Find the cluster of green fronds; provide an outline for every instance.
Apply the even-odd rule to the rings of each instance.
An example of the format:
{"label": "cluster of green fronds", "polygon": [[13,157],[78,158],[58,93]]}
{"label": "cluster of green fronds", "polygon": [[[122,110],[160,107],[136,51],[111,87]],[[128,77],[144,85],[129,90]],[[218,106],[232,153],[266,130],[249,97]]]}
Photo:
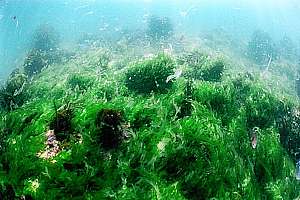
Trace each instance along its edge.
{"label": "cluster of green fronds", "polygon": [[0,88],[0,110],[8,111],[19,107],[23,105],[28,100],[32,98],[36,98],[35,94],[30,94],[27,90],[33,76],[39,74],[44,69],[48,66],[56,62],[63,60],[63,52],[58,51],[58,39],[59,37],[53,28],[47,25],[39,27],[35,32],[32,39],[31,43],[31,48],[25,58],[22,67],[18,68],[11,73],[5,85]]}
{"label": "cluster of green fronds", "polygon": [[31,77],[36,74],[40,73],[42,69],[55,62],[59,60],[60,58],[60,52],[58,51],[59,43],[59,35],[52,26],[45,24],[44,25],[40,25],[35,31],[32,38],[31,43],[31,48],[26,57],[23,66],[25,74],[29,77]]}
{"label": "cluster of green fronds", "polygon": [[175,68],[175,64],[173,60],[168,55],[161,54],[156,57],[152,59],[139,62],[134,64],[134,66],[130,67],[126,73],[126,77],[125,81],[126,85],[129,89],[134,91],[138,93],[147,94],[154,92],[163,92],[172,86],[172,81],[167,81],[168,76],[172,75],[174,73],[173,70]]}
{"label": "cluster of green fronds", "polygon": [[[34,79],[28,89],[31,96],[30,100],[20,108],[5,114],[1,113],[0,124],[2,153],[0,157],[0,197],[7,199],[19,198],[32,199],[294,199],[299,198],[299,184],[295,177],[295,164],[287,147],[281,143],[283,129],[286,138],[299,139],[299,127],[295,125],[295,117],[290,117],[289,109],[281,109],[291,107],[296,112],[297,108],[291,103],[281,100],[262,88],[256,78],[249,76],[241,76],[225,82],[192,81],[181,77],[166,84],[166,78],[173,73],[174,64],[171,58],[164,55],[135,64],[123,70],[110,69],[102,70],[95,63],[82,60],[89,56],[84,56],[71,60],[63,65],[51,65]],[[60,143],[60,151],[49,159],[40,156],[47,146],[46,132],[53,129]],[[257,146],[251,146],[251,135],[254,129],[257,139]],[[139,95],[134,92],[148,93],[163,90],[168,87],[168,92]],[[293,144],[293,151],[297,151],[297,144]],[[88,84],[87,77],[94,84]],[[84,86],[84,93],[79,89]]]}
{"label": "cluster of green fronds", "polygon": [[223,73],[225,69],[225,63],[222,59],[218,59],[212,58],[209,56],[201,52],[197,51],[193,51],[184,55],[178,60],[179,64],[188,66],[187,67],[186,76],[192,78],[192,79],[208,81],[214,81],[216,82],[221,80]]}
{"label": "cluster of green fronds", "polygon": [[68,77],[67,84],[72,90],[76,90],[77,89],[81,91],[86,91],[92,84],[92,80],[88,77],[83,76],[79,74],[73,74]]}
{"label": "cluster of green fronds", "polygon": [[27,82],[27,78],[24,74],[17,72],[16,73],[11,75],[6,82],[6,84],[1,88],[0,89],[0,110],[5,110],[3,111],[12,110],[17,107],[22,105],[25,102],[28,95],[26,92]]}
{"label": "cluster of green fronds", "polygon": [[34,49],[30,51],[25,59],[24,64],[24,72],[30,77],[41,72],[41,70],[53,62],[49,63],[48,56],[45,51],[37,50]]}

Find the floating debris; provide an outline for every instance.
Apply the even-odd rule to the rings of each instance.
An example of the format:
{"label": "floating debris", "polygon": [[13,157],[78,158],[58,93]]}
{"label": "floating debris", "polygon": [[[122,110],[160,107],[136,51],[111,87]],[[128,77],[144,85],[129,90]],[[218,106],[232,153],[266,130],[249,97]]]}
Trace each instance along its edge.
{"label": "floating debris", "polygon": [[16,28],[20,27],[19,26],[19,22],[16,16],[13,16],[12,18],[13,22],[14,20],[16,24]]}
{"label": "floating debris", "polygon": [[144,58],[149,59],[154,57],[156,56],[152,53],[145,53],[144,56]]}
{"label": "floating debris", "polygon": [[254,127],[251,132],[252,132],[251,139],[251,145],[253,149],[256,149],[258,141],[257,132],[258,134],[258,128],[256,127]]}
{"label": "floating debris", "polygon": [[195,6],[193,6],[187,9],[188,10],[183,10],[179,12],[179,15],[184,18],[188,16],[190,13],[196,9],[198,8]]}
{"label": "floating debris", "polygon": [[300,160],[298,160],[296,164],[296,178],[299,182],[300,180]]}
{"label": "floating debris", "polygon": [[182,69],[177,69],[174,74],[171,75],[167,77],[166,82],[167,83],[172,80],[174,79],[178,79],[182,74]]}
{"label": "floating debris", "polygon": [[95,13],[92,11],[90,11],[86,13],[82,16],[94,15],[93,14]]}
{"label": "floating debris", "polygon": [[254,150],[257,146],[257,135],[255,134],[253,134],[251,138],[251,145]]}

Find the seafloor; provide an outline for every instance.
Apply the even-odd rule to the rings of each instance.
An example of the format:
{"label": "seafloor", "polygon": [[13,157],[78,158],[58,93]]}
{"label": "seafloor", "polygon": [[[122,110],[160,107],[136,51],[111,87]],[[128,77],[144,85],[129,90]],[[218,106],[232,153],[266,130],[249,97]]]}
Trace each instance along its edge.
{"label": "seafloor", "polygon": [[[300,111],[293,80],[287,78],[294,65],[284,60],[276,60],[269,69],[263,69],[241,56],[231,47],[236,45],[223,41],[216,50],[213,41],[177,36],[172,41],[150,44],[140,39],[123,39],[118,41],[86,40],[73,48],[61,48],[56,50],[31,52],[19,69],[13,72],[1,90],[0,147],[0,199],[258,199],[299,199],[299,183],[296,178],[296,162],[300,139]],[[282,72],[283,66],[289,66],[285,69],[286,75]]]}

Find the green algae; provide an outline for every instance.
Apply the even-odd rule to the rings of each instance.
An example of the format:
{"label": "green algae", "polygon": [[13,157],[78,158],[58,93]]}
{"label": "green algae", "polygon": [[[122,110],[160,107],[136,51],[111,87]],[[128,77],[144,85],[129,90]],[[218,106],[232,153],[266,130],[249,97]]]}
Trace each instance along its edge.
{"label": "green algae", "polygon": [[[166,69],[170,64],[162,65],[166,60],[174,65],[170,58],[164,57],[158,62],[152,59],[117,70],[112,66],[102,67],[91,62],[83,62],[87,58],[92,58],[89,53],[61,64],[54,64],[43,70],[35,77],[26,90],[30,97],[21,107],[9,112],[1,111],[0,166],[0,195],[8,200],[12,194],[15,198],[52,199],[281,199],[296,199],[299,195],[299,184],[295,178],[295,168],[292,154],[297,149],[281,143],[282,132],[288,138],[298,139],[298,126],[283,130],[282,117],[286,125],[294,122],[288,110],[284,110],[281,106],[291,106],[295,111],[299,109],[294,104],[272,94],[261,86],[258,79],[245,77],[234,78],[230,80],[212,82],[201,80],[190,81],[183,77],[177,78],[160,93],[152,83],[158,77],[162,83],[172,71],[173,67]],[[68,137],[61,137],[60,150],[57,155],[46,159],[39,156],[45,149],[47,139],[46,132],[57,127],[58,113],[64,111],[65,105],[70,105],[72,112],[68,117]],[[138,95],[136,88],[128,85],[128,77],[138,72],[139,81],[150,82],[152,88],[144,88],[136,83],[146,95]],[[258,143],[256,149],[251,146],[250,132],[253,128],[257,129]],[[113,144],[105,147],[104,138],[112,138]],[[148,65],[153,69],[153,73],[147,69]],[[187,111],[183,112],[181,107],[186,107]],[[67,132],[63,129],[55,132]],[[96,51],[91,55],[99,55]],[[153,77],[147,78],[148,73]]]}

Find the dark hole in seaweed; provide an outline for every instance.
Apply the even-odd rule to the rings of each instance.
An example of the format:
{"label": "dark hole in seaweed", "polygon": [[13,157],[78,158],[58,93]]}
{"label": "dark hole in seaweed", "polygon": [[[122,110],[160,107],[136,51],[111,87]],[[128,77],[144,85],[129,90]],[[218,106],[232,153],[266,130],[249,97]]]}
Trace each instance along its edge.
{"label": "dark hole in seaweed", "polygon": [[123,120],[122,113],[119,111],[111,109],[101,109],[97,114],[95,123],[97,128],[99,132],[98,142],[101,144],[103,148],[107,150],[112,149],[118,147],[122,140],[123,136],[123,132],[121,126],[121,124]]}
{"label": "dark hole in seaweed", "polygon": [[72,132],[72,125],[71,121],[73,117],[73,110],[67,105],[61,109],[59,110],[58,111],[54,102],[55,111],[55,115],[49,126],[50,130],[54,130],[54,132],[58,141],[62,141],[68,139],[69,139],[70,135]]}

